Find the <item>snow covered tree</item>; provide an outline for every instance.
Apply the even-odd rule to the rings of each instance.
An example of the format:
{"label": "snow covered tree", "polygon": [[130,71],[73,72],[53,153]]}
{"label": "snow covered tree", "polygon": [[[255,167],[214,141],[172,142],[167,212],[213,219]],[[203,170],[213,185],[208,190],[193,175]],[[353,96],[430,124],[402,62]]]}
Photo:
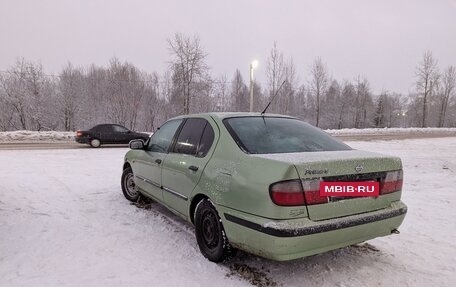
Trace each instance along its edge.
{"label": "snow covered tree", "polygon": [[416,69],[416,75],[417,79],[416,84],[416,89],[418,94],[421,98],[422,102],[421,127],[427,127],[427,113],[429,97],[431,96],[435,82],[437,72],[437,62],[430,51],[426,51],[423,55],[422,61],[419,64]]}
{"label": "snow covered tree", "polygon": [[327,90],[329,82],[329,79],[326,65],[323,62],[321,58],[316,58],[313,63],[310,71],[311,75],[311,79],[309,84],[310,88],[311,96],[312,94],[315,104],[315,124],[318,128],[321,114],[321,108],[320,106],[322,97],[324,96]]}
{"label": "snow covered tree", "polygon": [[195,94],[194,93],[195,83],[202,79],[206,79],[207,77],[208,68],[205,61],[207,55],[201,46],[200,39],[196,36],[192,38],[185,36],[182,34],[176,33],[173,39],[168,39],[167,42],[172,58],[170,62],[170,67],[173,73],[174,83],[179,87],[179,95],[183,101],[183,114],[189,114],[190,110],[190,101]]}

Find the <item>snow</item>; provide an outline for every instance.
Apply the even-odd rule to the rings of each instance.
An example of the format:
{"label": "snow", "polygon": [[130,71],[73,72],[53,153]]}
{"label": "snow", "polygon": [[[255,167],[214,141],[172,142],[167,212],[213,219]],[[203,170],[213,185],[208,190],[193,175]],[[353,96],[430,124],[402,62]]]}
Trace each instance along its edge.
{"label": "snow", "polygon": [[401,157],[404,165],[404,186],[403,199],[409,210],[399,234],[372,240],[365,244],[345,248],[289,262],[274,262],[241,252],[231,263],[214,264],[206,260],[199,252],[191,225],[181,220],[155,203],[150,210],[136,208],[124,199],[120,187],[122,160],[127,148],[0,151],[0,286],[250,286],[249,282],[241,278],[250,272],[283,286],[322,286],[452,286],[456,279],[456,244],[454,240],[456,233],[456,137],[446,138],[359,142],[349,142],[352,147]]}
{"label": "snow", "polygon": [[341,151],[325,151],[307,152],[285,153],[258,154],[252,154],[252,156],[258,157],[266,159],[279,161],[288,162],[298,165],[299,164],[304,164],[318,162],[322,162],[334,160],[347,160],[359,158],[368,159],[378,160],[382,155],[378,153],[370,152],[359,150],[343,150]]}
{"label": "snow", "polygon": [[[335,136],[342,136],[379,135],[413,135],[417,136],[434,135],[442,136],[443,135],[451,135],[456,136],[456,128],[367,128],[365,129],[344,129],[334,130],[336,129],[325,130],[325,132]],[[75,132],[47,131],[36,131],[20,130],[18,131],[0,132],[0,143],[21,142],[33,143],[34,142],[73,142],[74,140]],[[152,132],[143,132],[147,134]]]}
{"label": "snow", "polygon": [[17,130],[19,131],[0,132],[0,143],[17,142],[65,142],[74,141],[75,132],[70,132],[48,131],[39,131]]}
{"label": "snow", "polygon": [[400,134],[402,135],[406,134],[421,135],[431,135],[440,134],[444,133],[450,135],[456,135],[456,128],[376,128],[356,129],[353,128],[349,129],[329,129],[324,131],[334,136],[365,135],[396,135]]}

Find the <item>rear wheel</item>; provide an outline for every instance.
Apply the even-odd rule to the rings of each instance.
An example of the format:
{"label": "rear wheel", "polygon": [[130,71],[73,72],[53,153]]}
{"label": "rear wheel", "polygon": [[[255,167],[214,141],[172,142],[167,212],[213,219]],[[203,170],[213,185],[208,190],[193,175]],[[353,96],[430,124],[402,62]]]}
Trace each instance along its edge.
{"label": "rear wheel", "polygon": [[133,202],[137,202],[140,196],[140,194],[135,184],[134,179],[133,171],[132,171],[131,167],[126,167],[122,173],[121,182],[122,191],[126,199]]}
{"label": "rear wheel", "polygon": [[230,245],[227,238],[220,218],[213,204],[208,199],[204,199],[196,206],[195,217],[195,230],[197,242],[202,253],[207,259],[213,262],[221,262],[230,258],[235,255],[235,251]]}
{"label": "rear wheel", "polygon": [[100,147],[101,143],[99,139],[93,139],[90,141],[90,145],[95,148],[96,148]]}

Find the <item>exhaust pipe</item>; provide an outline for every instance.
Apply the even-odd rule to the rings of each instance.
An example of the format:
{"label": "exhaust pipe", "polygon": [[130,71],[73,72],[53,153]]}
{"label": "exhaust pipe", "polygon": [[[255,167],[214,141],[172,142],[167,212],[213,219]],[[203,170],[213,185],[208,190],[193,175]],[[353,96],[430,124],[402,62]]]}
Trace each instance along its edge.
{"label": "exhaust pipe", "polygon": [[393,229],[392,231],[391,229],[391,234],[400,234],[400,231],[397,229]]}

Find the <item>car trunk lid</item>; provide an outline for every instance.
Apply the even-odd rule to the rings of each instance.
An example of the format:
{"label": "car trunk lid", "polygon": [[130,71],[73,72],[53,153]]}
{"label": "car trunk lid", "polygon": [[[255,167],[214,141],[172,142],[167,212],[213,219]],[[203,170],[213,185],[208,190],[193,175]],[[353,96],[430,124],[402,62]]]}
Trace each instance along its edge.
{"label": "car trunk lid", "polygon": [[[282,154],[274,154],[262,155],[270,159],[292,163],[295,167],[303,183],[304,193],[306,193],[306,184],[313,181],[319,183],[319,181],[342,181],[346,182],[359,181],[376,181],[380,182],[384,181],[388,171],[400,170],[402,166],[400,159],[369,152],[354,150],[347,150],[345,151],[313,152]],[[317,221],[368,212],[377,210],[388,207],[392,200],[392,196],[381,196],[375,197],[328,197],[318,204],[307,204],[309,218]]]}

